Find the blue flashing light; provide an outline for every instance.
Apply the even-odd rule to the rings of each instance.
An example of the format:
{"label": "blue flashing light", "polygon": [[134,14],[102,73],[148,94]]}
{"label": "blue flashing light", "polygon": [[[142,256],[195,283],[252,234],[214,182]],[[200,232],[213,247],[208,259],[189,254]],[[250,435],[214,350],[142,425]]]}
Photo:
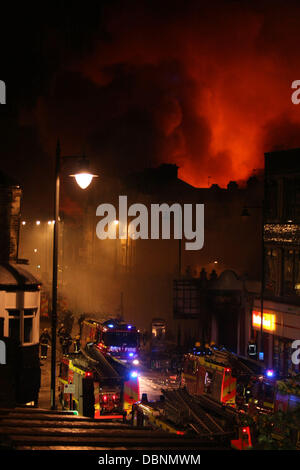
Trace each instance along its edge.
{"label": "blue flashing light", "polygon": [[133,327],[131,325],[127,325],[127,328],[130,329]]}
{"label": "blue flashing light", "polygon": [[109,329],[110,328],[114,328],[114,325],[112,324],[108,324]]}
{"label": "blue flashing light", "polygon": [[134,355],[134,353],[130,352],[129,355],[129,357],[133,357]]}
{"label": "blue flashing light", "polygon": [[138,373],[136,371],[132,371],[134,372],[131,372],[130,376],[133,378],[137,378],[138,377]]}
{"label": "blue flashing light", "polygon": [[273,377],[274,375],[274,371],[270,369],[266,371],[266,373],[267,377]]}

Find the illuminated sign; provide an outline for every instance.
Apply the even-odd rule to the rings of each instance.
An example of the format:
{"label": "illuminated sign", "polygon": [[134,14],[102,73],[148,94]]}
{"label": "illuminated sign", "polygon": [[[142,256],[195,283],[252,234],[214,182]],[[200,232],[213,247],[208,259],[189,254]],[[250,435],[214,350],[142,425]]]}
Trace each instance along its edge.
{"label": "illuminated sign", "polygon": [[[275,325],[276,317],[274,314],[267,313],[263,313],[263,329],[267,331],[275,331],[276,327]],[[252,316],[252,323],[253,327],[261,328],[261,313],[256,311],[253,311]]]}

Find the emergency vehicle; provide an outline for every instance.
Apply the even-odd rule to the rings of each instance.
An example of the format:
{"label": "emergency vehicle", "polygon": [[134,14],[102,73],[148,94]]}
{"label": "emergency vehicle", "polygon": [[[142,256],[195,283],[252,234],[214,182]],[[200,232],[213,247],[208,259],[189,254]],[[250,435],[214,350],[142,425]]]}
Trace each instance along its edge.
{"label": "emergency vehicle", "polygon": [[83,346],[90,342],[97,343],[100,349],[108,353],[112,356],[122,361],[122,362],[131,363],[136,366],[139,364],[139,331],[134,326],[115,319],[101,323],[95,320],[84,320],[82,327],[81,341]]}
{"label": "emergency vehicle", "polygon": [[[273,370],[267,370],[265,375],[257,377],[249,385],[249,396],[247,413],[255,418],[260,414],[271,414],[280,412],[287,413],[300,409],[300,376],[277,380]],[[271,435],[274,440],[281,441],[283,437],[289,435],[291,442],[295,445],[297,449],[300,449],[300,430],[296,420],[292,419],[290,421],[283,420],[282,425],[277,423],[273,428]],[[249,438],[251,439],[249,430]]]}
{"label": "emergency vehicle", "polygon": [[192,354],[187,354],[184,358],[181,385],[186,387],[187,391],[192,395],[197,396],[203,395],[219,403],[234,407],[245,397],[245,391],[253,372],[248,366],[239,360],[230,352],[211,349],[200,351],[196,351]]}
{"label": "emergency vehicle", "polygon": [[274,372],[271,370],[267,370],[266,375],[253,378],[248,388],[249,398],[248,403],[256,405],[256,408],[263,412],[275,412],[279,411],[288,412],[300,407],[300,377],[282,379],[278,380],[273,376]]}
{"label": "emergency vehicle", "polygon": [[81,415],[99,419],[124,419],[131,414],[132,406],[139,398],[139,376],[138,372],[129,368],[125,368],[123,364],[119,364],[105,356],[95,345],[91,345],[85,350],[81,350],[80,353],[63,356],[61,360],[59,377],[60,387],[60,398],[63,408],[76,411]]}

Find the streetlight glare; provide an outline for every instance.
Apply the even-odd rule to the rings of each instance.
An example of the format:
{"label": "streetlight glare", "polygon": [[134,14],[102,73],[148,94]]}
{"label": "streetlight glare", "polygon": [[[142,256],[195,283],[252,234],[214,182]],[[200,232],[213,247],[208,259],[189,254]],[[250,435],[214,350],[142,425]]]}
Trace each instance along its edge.
{"label": "streetlight glare", "polygon": [[93,175],[89,173],[78,173],[74,175],[74,176],[78,185],[83,189],[86,189],[90,184],[94,176],[95,175]]}

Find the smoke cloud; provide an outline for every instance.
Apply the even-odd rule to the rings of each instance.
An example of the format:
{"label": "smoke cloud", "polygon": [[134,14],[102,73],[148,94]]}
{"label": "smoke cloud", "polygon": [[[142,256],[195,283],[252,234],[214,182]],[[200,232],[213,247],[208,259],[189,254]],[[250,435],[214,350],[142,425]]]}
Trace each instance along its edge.
{"label": "smoke cloud", "polygon": [[297,1],[216,1],[212,3],[193,1],[111,1],[103,1],[80,8],[74,5],[70,9],[63,1],[43,9],[36,7],[34,12],[20,11],[19,17],[13,16],[13,23],[6,22],[1,32],[1,54],[4,70],[9,70],[11,76],[0,76],[7,82],[7,101],[16,103],[8,120],[1,107],[0,135],[4,157],[3,170],[16,174],[24,188],[24,208],[28,213],[33,200],[39,213],[52,204],[50,175],[53,171],[56,140],[60,136],[63,153],[87,153],[97,171],[108,176],[119,176],[164,162],[176,163],[180,168],[178,176],[195,186],[207,186],[208,182],[225,186],[229,181],[246,179],[254,170],[263,168],[263,153],[274,149],[300,146],[300,107],[291,103],[291,83],[299,78],[300,62],[298,51],[300,24],[300,7]]}
{"label": "smoke cloud", "polygon": [[297,52],[300,11],[296,2],[260,2],[258,6],[252,2],[215,2],[209,5],[204,2],[164,2],[163,6],[155,2],[138,2],[133,1],[105,7],[104,14],[105,37],[96,31],[88,49],[78,56],[71,54],[53,77],[49,93],[38,98],[34,113],[42,140],[48,147],[57,135],[63,136],[65,146],[71,150],[85,149],[94,159],[98,167],[110,173],[120,174],[162,162],[173,162],[179,165],[181,178],[196,186],[206,186],[208,179],[223,186],[233,179],[239,180],[247,178],[254,169],[263,168],[263,151],[300,145],[300,137],[297,131],[300,121],[300,110],[291,101],[291,82],[299,77],[299,56]]}

